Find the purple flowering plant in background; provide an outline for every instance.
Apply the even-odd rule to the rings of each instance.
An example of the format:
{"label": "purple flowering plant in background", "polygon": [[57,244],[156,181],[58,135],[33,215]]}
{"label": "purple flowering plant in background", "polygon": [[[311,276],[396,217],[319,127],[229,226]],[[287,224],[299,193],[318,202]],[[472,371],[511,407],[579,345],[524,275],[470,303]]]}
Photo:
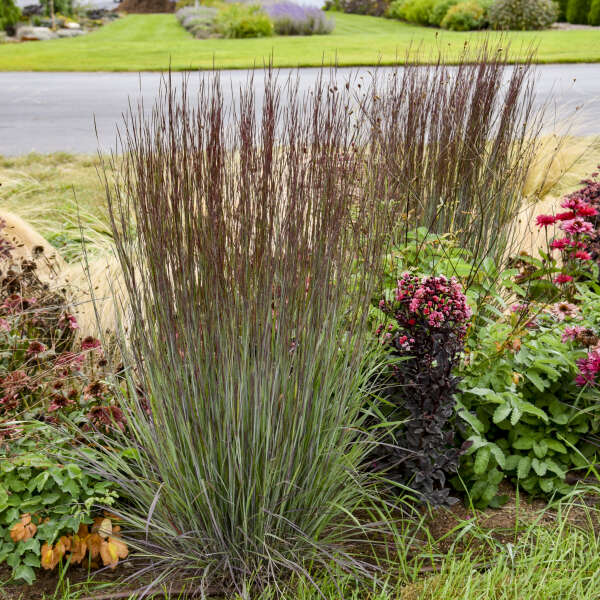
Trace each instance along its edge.
{"label": "purple flowering plant in background", "polygon": [[321,35],[331,33],[335,25],[333,19],[327,17],[323,11],[314,7],[300,5],[293,2],[286,1],[282,2],[277,2],[264,5],[264,10],[273,21],[276,34],[281,35]]}

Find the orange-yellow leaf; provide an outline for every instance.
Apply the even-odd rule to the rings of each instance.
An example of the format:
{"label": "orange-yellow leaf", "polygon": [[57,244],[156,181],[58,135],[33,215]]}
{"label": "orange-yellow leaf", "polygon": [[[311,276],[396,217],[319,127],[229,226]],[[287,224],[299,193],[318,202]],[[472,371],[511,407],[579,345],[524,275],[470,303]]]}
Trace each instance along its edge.
{"label": "orange-yellow leaf", "polygon": [[73,538],[70,551],[71,563],[78,564],[82,562],[85,556],[87,549],[85,538],[82,538],[77,535],[74,535]]}
{"label": "orange-yellow leaf", "polygon": [[37,526],[31,522],[31,517],[29,513],[21,515],[20,520],[11,527],[10,532],[11,539],[16,543],[20,541],[26,541],[34,536],[37,531]]}
{"label": "orange-yellow leaf", "polygon": [[23,540],[25,536],[25,528],[21,522],[19,521],[12,526],[10,530],[10,536],[12,540],[16,543]]}
{"label": "orange-yellow leaf", "polygon": [[46,570],[53,570],[57,565],[61,557],[59,552],[54,548],[46,543],[41,547],[41,566]]}
{"label": "orange-yellow leaf", "polygon": [[59,541],[60,545],[61,543],[65,550],[65,551],[69,551],[71,548],[72,543],[71,538],[70,536],[62,536]]}
{"label": "orange-yellow leaf", "polygon": [[110,519],[106,518],[97,517],[94,521],[94,525],[92,527],[92,532],[96,533],[105,539],[112,534],[112,523]]}
{"label": "orange-yellow leaf", "polygon": [[119,558],[126,558],[128,554],[127,546],[117,538],[110,537],[105,541],[103,542],[100,551],[102,560],[105,566],[107,566],[113,569],[118,565]]}
{"label": "orange-yellow leaf", "polygon": [[94,559],[100,554],[100,548],[103,541],[101,537],[97,533],[93,533],[88,535],[86,539],[86,544],[91,558]]}

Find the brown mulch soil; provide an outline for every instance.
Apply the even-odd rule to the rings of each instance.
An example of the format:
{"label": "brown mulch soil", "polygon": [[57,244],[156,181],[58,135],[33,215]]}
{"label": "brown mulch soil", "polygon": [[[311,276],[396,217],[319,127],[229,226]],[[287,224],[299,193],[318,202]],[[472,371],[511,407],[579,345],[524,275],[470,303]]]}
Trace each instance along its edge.
{"label": "brown mulch soil", "polygon": [[[33,585],[29,586],[18,582],[11,582],[0,587],[0,600],[39,600],[45,596],[47,598],[52,598],[57,588],[59,579],[57,571],[47,571],[40,569],[37,572],[37,578]],[[82,584],[89,580],[89,575],[86,569],[74,567],[68,570],[68,574],[69,584],[71,589],[80,587],[77,584]],[[124,577],[123,569],[117,569],[113,571],[107,570],[101,572],[93,579],[100,584],[114,582],[118,581]],[[0,565],[0,581],[2,582],[10,580],[11,574],[11,569],[5,565]]]}
{"label": "brown mulch soil", "polygon": [[[493,540],[504,543],[514,540],[515,536],[527,526],[536,523],[543,527],[551,527],[557,522],[557,511],[548,509],[545,501],[539,498],[533,499],[522,493],[518,497],[514,487],[506,481],[501,486],[500,493],[509,497],[508,501],[500,508],[488,508],[482,511],[475,511],[461,502],[448,509],[441,508],[430,512],[426,521],[429,532],[439,548],[440,552],[448,552],[461,534],[465,522],[472,521],[479,531],[487,533]],[[594,507],[596,498],[589,498],[586,506],[582,500],[571,507],[564,514],[569,524],[584,529],[593,528],[595,532],[600,532],[600,511]],[[465,549],[472,542],[478,543],[478,536],[468,535],[453,547],[458,550]]]}

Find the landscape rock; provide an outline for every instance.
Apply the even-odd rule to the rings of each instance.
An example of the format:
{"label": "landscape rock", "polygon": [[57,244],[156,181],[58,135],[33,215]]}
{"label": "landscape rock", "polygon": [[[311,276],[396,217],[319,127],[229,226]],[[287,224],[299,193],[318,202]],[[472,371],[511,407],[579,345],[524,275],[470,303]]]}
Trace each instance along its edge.
{"label": "landscape rock", "polygon": [[67,29],[77,30],[81,29],[81,25],[79,23],[71,21],[64,23],[64,28]]}
{"label": "landscape rock", "polygon": [[19,28],[17,32],[17,38],[21,41],[44,41],[57,38],[58,36],[48,28],[42,27],[25,26]]}
{"label": "landscape rock", "polygon": [[67,38],[78,37],[86,34],[84,30],[78,29],[66,29],[59,29],[56,33],[59,38]]}

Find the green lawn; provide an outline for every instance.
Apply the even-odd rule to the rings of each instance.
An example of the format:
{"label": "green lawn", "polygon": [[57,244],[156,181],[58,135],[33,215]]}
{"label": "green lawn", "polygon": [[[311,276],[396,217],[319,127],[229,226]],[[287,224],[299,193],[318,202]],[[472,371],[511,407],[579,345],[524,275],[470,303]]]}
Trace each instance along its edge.
{"label": "green lawn", "polygon": [[[476,42],[487,36],[484,32],[458,33],[414,26],[381,18],[335,13],[336,29],[332,35],[308,37],[281,37],[241,40],[195,40],[179,25],[173,15],[130,15],[84,37],[0,46],[0,70],[27,71],[116,71],[165,70],[170,65],[175,70],[197,69],[220,68],[246,68],[263,65],[272,55],[274,65],[280,67],[315,66],[336,61],[343,66],[382,64],[393,64],[404,59],[407,48],[421,46],[424,61],[440,47],[456,54],[461,51],[466,41]],[[539,47],[538,62],[600,62],[600,30],[571,31],[517,32],[508,34],[514,59],[518,60],[532,44]],[[501,38],[501,34],[492,33],[491,38]]]}

